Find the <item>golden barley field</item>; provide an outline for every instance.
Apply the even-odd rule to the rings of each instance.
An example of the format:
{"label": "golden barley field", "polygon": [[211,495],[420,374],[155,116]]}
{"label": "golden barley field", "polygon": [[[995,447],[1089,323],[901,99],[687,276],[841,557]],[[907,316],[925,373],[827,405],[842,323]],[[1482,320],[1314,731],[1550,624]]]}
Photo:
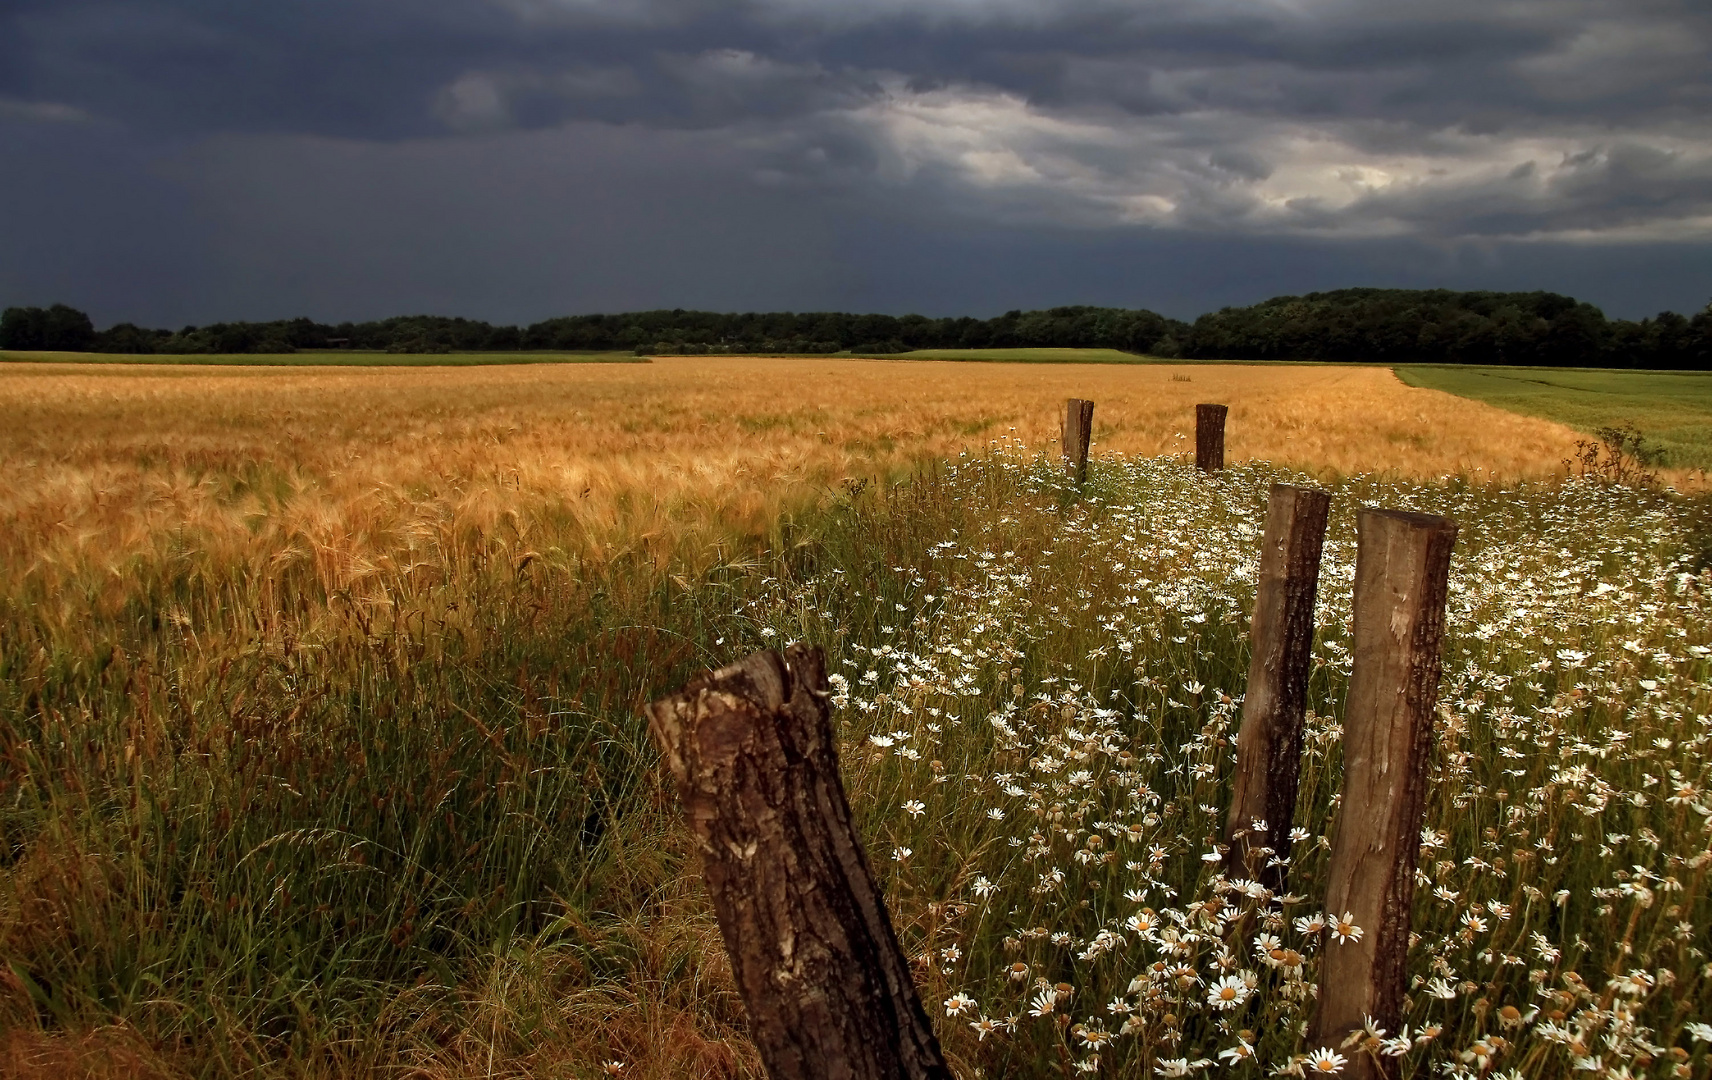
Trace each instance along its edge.
{"label": "golden barley field", "polygon": [[1264,459],[1313,471],[1538,476],[1559,472],[1577,437],[1567,428],[1399,382],[1388,369],[1321,366],[1039,366],[835,360],[668,358],[646,365],[382,369],[318,369],[8,365],[0,375],[0,513],[10,522],[0,552],[6,573],[56,574],[158,553],[164,537],[194,532],[204,548],[239,558],[290,540],[331,584],[345,585],[417,546],[423,530],[450,520],[527,523],[538,514],[567,515],[592,552],[623,544],[674,550],[765,530],[785,504],[813,497],[843,480],[896,470],[919,458],[948,456],[1009,434],[1040,447],[1056,437],[1057,412],[1066,396],[1095,399],[1095,450],[1150,455],[1192,451],[1194,405],[1205,400],[1229,404],[1228,459]]}
{"label": "golden barley field", "polygon": [[[1567,428],[1399,382],[1387,369],[1331,366],[1040,365],[684,357],[639,364],[398,369],[4,364],[0,372],[0,840],[0,1076],[592,1076],[610,1059],[629,1077],[758,1076],[712,921],[636,711],[742,644],[758,649],[778,633],[891,635],[877,595],[808,602],[797,579],[815,559],[869,585],[956,528],[999,527],[1009,503],[977,513],[946,483],[873,484],[998,443],[1050,451],[1065,397],[1093,398],[1095,451],[1144,456],[1192,453],[1194,404],[1228,403],[1227,460],[1267,460],[1313,473],[1509,479],[1560,476],[1579,436]],[[760,601],[801,611],[798,629],[760,630]],[[792,532],[822,528],[819,551]]]}

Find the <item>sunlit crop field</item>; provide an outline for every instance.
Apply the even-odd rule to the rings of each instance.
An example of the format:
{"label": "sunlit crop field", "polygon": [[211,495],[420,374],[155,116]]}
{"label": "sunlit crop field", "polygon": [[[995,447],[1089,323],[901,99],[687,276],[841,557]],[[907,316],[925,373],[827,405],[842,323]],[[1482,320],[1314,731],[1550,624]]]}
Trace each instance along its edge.
{"label": "sunlit crop field", "polygon": [[[711,665],[796,637],[823,644],[847,684],[840,710],[848,784],[959,1076],[1165,1075],[1293,1062],[1320,941],[1312,922],[1337,771],[1352,507],[1363,500],[1433,509],[1461,519],[1445,695],[1406,1052],[1410,1068],[1705,1076],[1707,839],[1705,524],[1696,498],[1559,481],[1578,436],[1567,428],[1403,384],[1383,369],[674,358],[630,365],[341,369],[6,365],[0,377],[0,826],[0,1074],[23,1076],[598,1076],[758,1076],[717,936],[637,708]],[[1338,507],[1328,557],[1292,904],[1257,917],[1277,949],[1232,936],[1258,898],[1225,896],[1202,860],[1225,794],[1264,486],[1276,477],[1332,484]],[[1095,399],[1095,470],[1085,499],[1060,491],[1050,459],[1064,397]],[[1228,403],[1230,472],[1209,483],[1184,466],[1197,401]],[[1242,985],[1229,1009],[1207,997],[1227,977]]]}
{"label": "sunlit crop field", "polygon": [[7,517],[4,572],[64,573],[88,564],[112,565],[138,554],[157,558],[163,536],[194,533],[202,550],[235,559],[297,542],[335,587],[365,573],[369,560],[397,557],[426,522],[468,521],[487,530],[502,517],[524,533],[542,518],[554,519],[555,541],[672,548],[685,541],[764,533],[781,508],[849,478],[877,475],[1012,435],[1040,445],[1053,436],[1064,397],[1095,399],[1095,449],[1145,455],[1180,453],[1193,442],[1193,404],[1202,400],[1229,404],[1229,459],[1259,459],[1319,470],[1541,477],[1559,473],[1576,437],[1567,429],[1446,395],[1407,388],[1385,369],[1344,367],[1030,366],[908,362],[670,358],[648,364],[407,369],[311,369],[10,365],[0,371],[1,510]]}

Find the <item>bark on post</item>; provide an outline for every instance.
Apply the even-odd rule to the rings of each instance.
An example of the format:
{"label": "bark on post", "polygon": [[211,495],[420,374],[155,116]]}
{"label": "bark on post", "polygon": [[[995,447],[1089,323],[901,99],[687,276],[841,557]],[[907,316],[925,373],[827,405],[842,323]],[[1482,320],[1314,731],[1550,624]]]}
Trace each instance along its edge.
{"label": "bark on post", "polygon": [[[1318,490],[1274,483],[1270,493],[1250,636],[1252,653],[1237,744],[1237,770],[1227,824],[1227,873],[1261,882],[1276,893],[1284,892],[1286,872],[1280,861],[1288,858],[1298,786],[1318,578],[1330,496]],[[1264,821],[1264,830],[1253,830],[1252,822]]]}
{"label": "bark on post", "polygon": [[675,780],[702,857],[703,871],[758,1050],[773,1080],[893,1080],[951,1080],[854,827],[841,781],[826,701],[829,695],[821,650],[792,645],[784,657],[765,651],[696,680],[678,694],[646,706],[650,726]]}
{"label": "bark on post", "polygon": [[[1344,784],[1329,866],[1326,915],[1333,920],[1347,912],[1363,933],[1359,940],[1340,944],[1328,933],[1321,969],[1321,989],[1312,1036],[1317,1045],[1339,1050],[1367,1015],[1394,1035],[1400,1025],[1413,894],[1439,683],[1450,557],[1458,526],[1446,519],[1419,513],[1368,508],[1360,511],[1354,605],[1354,665],[1347,695],[1343,737]],[[1396,1059],[1374,1055],[1355,1043],[1346,1080],[1397,1076]]]}
{"label": "bark on post", "polygon": [[1063,423],[1061,446],[1067,474],[1078,487],[1086,481],[1091,440],[1091,428],[1094,402],[1081,399],[1068,399]]}
{"label": "bark on post", "polygon": [[1197,404],[1196,409],[1196,466],[1203,472],[1215,472],[1223,469],[1225,461],[1224,433],[1228,407],[1221,404]]}

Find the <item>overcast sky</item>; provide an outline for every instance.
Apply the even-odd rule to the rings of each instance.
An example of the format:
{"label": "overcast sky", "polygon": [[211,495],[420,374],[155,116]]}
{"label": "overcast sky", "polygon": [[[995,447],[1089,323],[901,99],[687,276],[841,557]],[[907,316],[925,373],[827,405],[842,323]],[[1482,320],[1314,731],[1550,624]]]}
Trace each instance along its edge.
{"label": "overcast sky", "polygon": [[166,325],[307,315],[326,320],[426,312],[525,322],[560,314],[662,307],[993,315],[1009,308],[1088,303],[1151,308],[1182,317],[1283,293],[1358,285],[1559,290],[1629,318],[1712,301],[1712,4],[1697,0],[462,0],[0,0],[0,305],[69,302],[108,322]]}

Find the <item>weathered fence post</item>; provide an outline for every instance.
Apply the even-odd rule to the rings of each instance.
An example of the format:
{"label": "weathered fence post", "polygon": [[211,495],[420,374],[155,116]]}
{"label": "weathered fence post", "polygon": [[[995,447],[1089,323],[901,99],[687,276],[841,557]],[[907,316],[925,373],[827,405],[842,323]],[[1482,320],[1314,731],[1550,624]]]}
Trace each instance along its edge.
{"label": "weathered fence post", "polygon": [[1203,472],[1215,472],[1223,469],[1225,460],[1224,443],[1224,433],[1228,407],[1221,404],[1197,404],[1196,409],[1196,466]]}
{"label": "weathered fence post", "polygon": [[1094,401],[1073,398],[1067,401],[1065,417],[1063,422],[1061,446],[1067,473],[1075,484],[1082,485],[1086,480],[1091,439],[1091,429]]}
{"label": "weathered fence post", "polygon": [[702,857],[703,871],[758,1051],[773,1079],[951,1080],[853,824],[840,776],[827,705],[828,687],[821,650],[791,645],[785,657],[765,651],[695,681],[679,693],[646,706],[650,726],[675,780]]}
{"label": "weathered fence post", "polygon": [[[1415,872],[1433,737],[1433,719],[1438,691],[1450,558],[1458,527],[1447,519],[1419,513],[1370,508],[1360,511],[1354,605],[1354,665],[1348,691],[1343,732],[1344,783],[1329,865],[1326,915],[1334,921],[1346,913],[1362,932],[1358,940],[1341,942],[1329,930],[1322,961],[1320,994],[1311,1037],[1317,1045],[1337,1049],[1369,1018],[1395,1035],[1401,1019]],[[1351,1055],[1351,1078],[1396,1077],[1396,1059],[1359,1051]]]}
{"label": "weathered fence post", "polygon": [[[1227,824],[1227,873],[1261,882],[1275,892],[1283,892],[1286,873],[1281,860],[1288,858],[1297,795],[1318,578],[1330,496],[1318,490],[1274,483],[1270,492],[1250,635],[1252,654],[1237,745],[1237,770]],[[1254,830],[1252,822],[1264,821],[1264,830]]]}

